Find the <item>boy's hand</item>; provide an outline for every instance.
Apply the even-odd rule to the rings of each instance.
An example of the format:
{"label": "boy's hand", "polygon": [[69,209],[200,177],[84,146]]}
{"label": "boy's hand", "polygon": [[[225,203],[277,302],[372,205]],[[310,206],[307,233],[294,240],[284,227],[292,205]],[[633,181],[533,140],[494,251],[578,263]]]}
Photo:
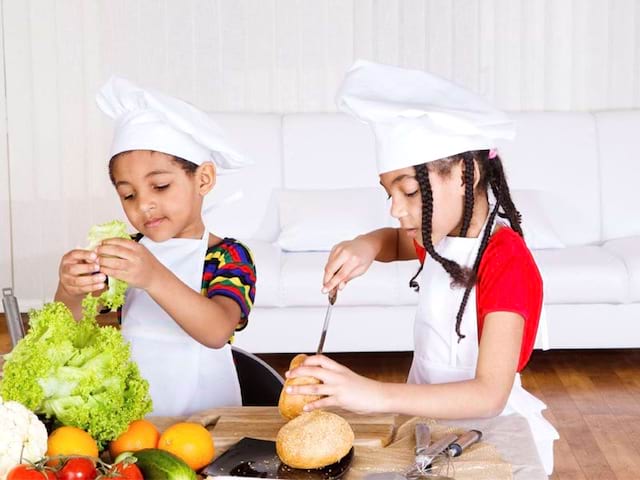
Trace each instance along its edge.
{"label": "boy's hand", "polygon": [[88,293],[101,291],[106,288],[105,282],[106,278],[104,274],[99,273],[99,266],[97,262],[97,256],[95,252],[88,250],[76,249],[68,252],[62,257],[59,268],[59,278],[60,286],[69,297],[82,297]]}
{"label": "boy's hand", "polygon": [[130,286],[147,290],[150,286],[158,269],[161,265],[146,247],[130,239],[113,238],[102,241],[100,246],[96,249],[101,272],[108,276],[127,282]]}

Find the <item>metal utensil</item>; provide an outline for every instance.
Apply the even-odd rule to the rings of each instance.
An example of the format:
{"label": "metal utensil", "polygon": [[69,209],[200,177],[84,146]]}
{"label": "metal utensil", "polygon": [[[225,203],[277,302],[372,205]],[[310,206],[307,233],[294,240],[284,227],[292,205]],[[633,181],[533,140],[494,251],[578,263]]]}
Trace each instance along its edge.
{"label": "metal utensil", "polygon": [[461,455],[464,450],[470,446],[478,442],[482,437],[482,432],[478,430],[469,430],[458,437],[456,441],[449,445],[447,452],[449,456],[454,457]]}
{"label": "metal utensil", "polygon": [[337,287],[335,287],[328,293],[328,300],[329,304],[326,311],[323,327],[321,335],[316,354],[322,354],[324,344],[333,306],[337,298]]}
{"label": "metal utensil", "polygon": [[415,450],[415,462],[417,466],[420,463],[425,451],[429,446],[431,442],[431,431],[429,425],[425,423],[417,423],[415,427],[415,439],[416,443]]}
{"label": "metal utensil", "polygon": [[12,346],[13,347],[24,337],[25,332],[16,297],[13,294],[12,288],[3,288],[2,291],[3,295],[2,302],[8,329],[10,335]]}
{"label": "metal utensil", "polygon": [[415,465],[406,473],[405,477],[410,480],[414,480],[423,477],[430,477],[427,473],[432,461],[438,456],[448,451],[449,446],[457,440],[458,436],[452,433],[446,435],[418,452],[418,448],[416,446],[416,452]]}

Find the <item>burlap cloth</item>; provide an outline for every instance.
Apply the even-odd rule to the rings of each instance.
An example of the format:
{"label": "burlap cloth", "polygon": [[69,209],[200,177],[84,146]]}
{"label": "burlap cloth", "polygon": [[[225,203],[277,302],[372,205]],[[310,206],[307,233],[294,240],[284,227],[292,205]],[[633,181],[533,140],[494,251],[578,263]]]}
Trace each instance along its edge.
{"label": "burlap cloth", "polygon": [[[466,429],[459,426],[453,426],[444,424],[427,419],[413,417],[404,422],[398,429],[393,442],[385,448],[356,447],[354,459],[351,468],[346,477],[349,480],[360,480],[370,473],[390,472],[405,473],[414,463],[415,436],[414,432],[416,423],[423,422],[430,425],[432,442],[449,433],[462,434]],[[460,480],[509,480],[513,479],[511,464],[504,460],[495,446],[486,441],[482,441],[465,450],[462,456],[456,458],[440,457],[434,461],[432,472],[444,475]]]}

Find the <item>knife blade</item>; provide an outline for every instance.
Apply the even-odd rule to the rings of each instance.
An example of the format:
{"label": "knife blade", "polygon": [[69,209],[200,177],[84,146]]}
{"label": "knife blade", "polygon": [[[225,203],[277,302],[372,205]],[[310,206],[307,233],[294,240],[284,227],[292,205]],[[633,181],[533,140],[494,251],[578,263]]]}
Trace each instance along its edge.
{"label": "knife blade", "polygon": [[337,298],[337,287],[335,287],[328,293],[328,300],[329,304],[326,311],[325,317],[320,339],[316,353],[317,355],[322,354],[323,348],[325,341],[330,319],[333,306]]}

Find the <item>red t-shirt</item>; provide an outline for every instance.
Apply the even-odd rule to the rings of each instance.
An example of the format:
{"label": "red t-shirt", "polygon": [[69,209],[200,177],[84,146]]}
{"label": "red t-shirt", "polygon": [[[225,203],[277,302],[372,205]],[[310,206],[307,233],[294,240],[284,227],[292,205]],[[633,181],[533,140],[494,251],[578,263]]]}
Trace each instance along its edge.
{"label": "red t-shirt", "polygon": [[[484,321],[487,314],[500,311],[517,313],[523,317],[525,322],[523,338],[518,366],[518,372],[525,367],[531,355],[536,337],[542,305],[543,290],[542,279],[535,262],[523,239],[511,228],[502,226],[490,239],[480,262],[476,287],[476,304],[478,323],[478,338],[481,337]],[[416,251],[421,262],[425,260],[426,250],[414,241]]]}

